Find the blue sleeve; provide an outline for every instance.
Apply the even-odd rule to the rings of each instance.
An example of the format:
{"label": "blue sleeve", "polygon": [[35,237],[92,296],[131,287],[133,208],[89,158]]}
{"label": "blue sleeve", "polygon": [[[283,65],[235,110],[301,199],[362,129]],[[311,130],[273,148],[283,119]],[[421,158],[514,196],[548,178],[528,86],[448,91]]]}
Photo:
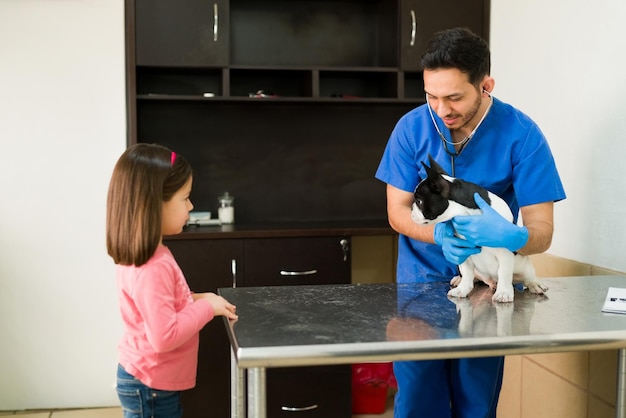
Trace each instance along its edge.
{"label": "blue sleeve", "polygon": [[421,179],[420,175],[425,175],[425,171],[421,165],[421,161],[427,160],[429,154],[442,164],[443,168],[447,170],[447,163],[449,159],[444,156],[445,152],[442,147],[430,120],[426,105],[422,105],[412,110],[399,119],[391,134],[377,171],[376,178],[399,189],[412,192]]}
{"label": "blue sleeve", "polygon": [[525,206],[552,201],[556,202],[565,199],[566,195],[552,154],[548,143],[537,125],[534,125],[528,132],[526,140],[520,142],[519,160],[515,161],[513,173],[513,182],[519,206]]}
{"label": "blue sleeve", "polygon": [[376,174],[376,178],[399,189],[412,192],[417,184],[416,172],[418,171],[415,162],[415,150],[413,145],[409,138],[412,134],[407,126],[407,118],[401,118],[395,127],[390,136]]}

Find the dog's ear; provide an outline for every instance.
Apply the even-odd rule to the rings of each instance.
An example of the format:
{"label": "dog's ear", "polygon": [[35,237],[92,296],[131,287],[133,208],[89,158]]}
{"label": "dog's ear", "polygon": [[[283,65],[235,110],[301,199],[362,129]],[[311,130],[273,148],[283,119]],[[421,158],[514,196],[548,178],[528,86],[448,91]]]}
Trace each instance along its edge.
{"label": "dog's ear", "polygon": [[429,153],[429,162],[430,168],[434,170],[437,173],[445,175],[448,175],[437,162],[433,159],[431,155]]}
{"label": "dog's ear", "polygon": [[[427,173],[427,177],[426,182],[429,188],[433,193],[441,195],[447,198],[449,194],[450,186],[450,182],[445,179],[436,167],[431,167],[427,166],[423,161],[422,163],[423,167],[425,168]],[[442,168],[435,163],[440,170]],[[431,164],[435,161],[431,159]]]}

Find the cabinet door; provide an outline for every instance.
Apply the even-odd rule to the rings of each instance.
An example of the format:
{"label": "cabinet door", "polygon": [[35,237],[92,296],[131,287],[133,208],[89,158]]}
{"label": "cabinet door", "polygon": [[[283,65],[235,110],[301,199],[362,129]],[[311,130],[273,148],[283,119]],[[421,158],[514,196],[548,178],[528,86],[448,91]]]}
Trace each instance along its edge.
{"label": "cabinet door", "polygon": [[290,368],[272,368],[267,370],[267,418],[287,418],[291,417],[306,418],[351,418],[351,365],[346,365],[336,366],[298,367]]}
{"label": "cabinet door", "polygon": [[[334,237],[245,239],[245,286],[253,286],[324,284],[337,284],[350,283],[351,277],[350,237],[332,236]],[[351,366],[340,366],[284,368],[271,368],[267,370],[267,418],[276,418],[297,416],[304,418],[324,418],[328,417],[351,418]]]}
{"label": "cabinet door", "polygon": [[[230,346],[222,317],[217,317],[206,325],[200,333],[200,343],[198,363],[197,383],[195,388],[182,392],[184,415],[189,418],[226,417],[230,416]],[[236,260],[242,267],[243,245],[242,240],[212,240],[191,239],[187,240],[166,240],[165,244],[170,248],[182,270],[192,291],[199,292],[215,292],[218,287],[232,287],[232,260]]]}
{"label": "cabinet door", "polygon": [[351,275],[350,237],[332,236],[334,237],[245,239],[245,286],[297,285],[316,284],[333,284],[350,283]]}
{"label": "cabinet door", "polygon": [[228,65],[229,33],[229,0],[136,0],[136,63],[140,66],[153,66],[216,67]]}
{"label": "cabinet door", "polygon": [[489,0],[446,0],[436,1],[408,0],[401,0],[400,13],[400,41],[401,49],[400,66],[402,71],[421,71],[420,58],[433,34],[438,31],[455,27],[467,27],[475,33],[483,37],[487,37],[488,23],[486,17],[489,13],[484,10]]}

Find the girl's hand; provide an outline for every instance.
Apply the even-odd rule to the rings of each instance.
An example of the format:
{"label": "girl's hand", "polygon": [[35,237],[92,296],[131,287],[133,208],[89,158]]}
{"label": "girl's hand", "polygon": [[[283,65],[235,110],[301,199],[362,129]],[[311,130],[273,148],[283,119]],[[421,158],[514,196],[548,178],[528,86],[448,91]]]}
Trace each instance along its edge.
{"label": "girl's hand", "polygon": [[193,296],[194,300],[203,299],[207,299],[212,306],[215,316],[224,316],[230,319],[237,319],[238,317],[235,312],[237,308],[222,297],[216,294],[211,292],[206,293],[194,293]]}

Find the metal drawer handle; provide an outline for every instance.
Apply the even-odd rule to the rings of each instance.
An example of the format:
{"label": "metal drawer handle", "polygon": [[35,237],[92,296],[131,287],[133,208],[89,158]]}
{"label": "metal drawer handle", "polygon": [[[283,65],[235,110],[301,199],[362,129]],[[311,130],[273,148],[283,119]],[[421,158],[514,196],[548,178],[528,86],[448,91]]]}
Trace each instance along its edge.
{"label": "metal drawer handle", "polygon": [[213,36],[213,41],[216,42],[218,41],[218,31],[219,25],[218,21],[219,17],[218,10],[218,4],[214,2],[213,9],[214,15]]}
{"label": "metal drawer handle", "polygon": [[281,270],[280,273],[281,276],[295,276],[312,275],[317,273],[318,271],[315,269],[311,270],[303,271],[291,271]]}
{"label": "metal drawer handle", "polygon": [[307,411],[317,409],[319,406],[316,404],[304,407],[292,407],[282,406],[280,409],[284,411],[295,412]]}
{"label": "metal drawer handle", "polygon": [[414,10],[410,10],[411,22],[411,29],[410,46],[414,46],[415,45],[416,33],[416,16]]}

